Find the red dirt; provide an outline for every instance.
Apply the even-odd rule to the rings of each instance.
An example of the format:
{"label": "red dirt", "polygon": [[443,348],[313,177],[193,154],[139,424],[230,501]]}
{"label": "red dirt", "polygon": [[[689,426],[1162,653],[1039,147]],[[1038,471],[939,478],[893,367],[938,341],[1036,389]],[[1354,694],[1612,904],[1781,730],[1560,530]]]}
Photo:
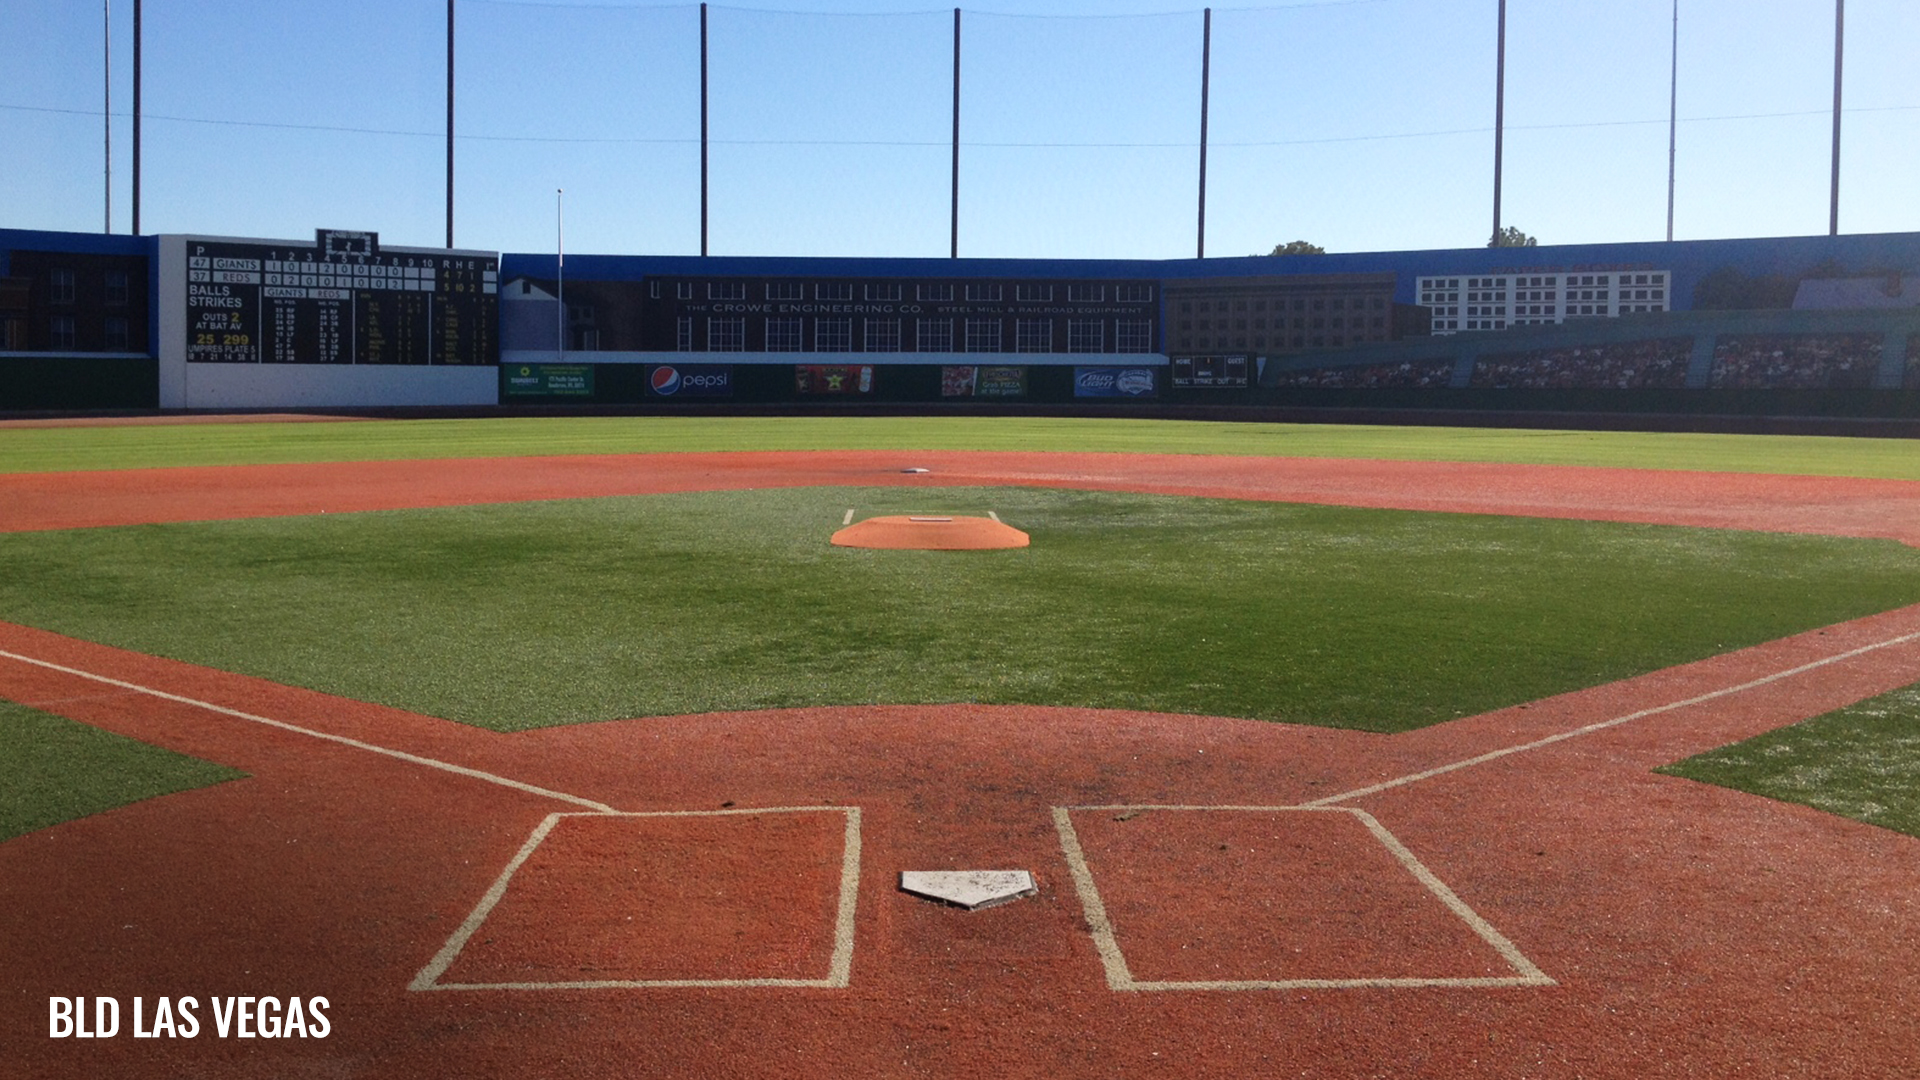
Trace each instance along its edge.
{"label": "red dirt", "polygon": [[464,949],[438,982],[465,983],[783,979],[818,979],[829,968],[844,819],[840,814],[805,813],[680,817],[566,816],[516,875],[501,904],[488,914],[483,938]]}
{"label": "red dirt", "polygon": [[0,531],[51,529],[147,522],[254,517],[686,491],[825,485],[1016,485],[1130,491],[1437,511],[1642,522],[1890,538],[1920,545],[1920,482],[1781,475],[1298,458],[988,452],[914,452],[911,461],[932,470],[921,475],[900,473],[905,454],[895,451],[701,453],[208,467],[3,475],[0,484]]}
{"label": "red dirt", "polygon": [[[1920,841],[1810,810],[1651,773],[1652,767],[1850,703],[1920,678],[1920,606],[1887,613],[1626,681],[1392,737],[1211,718],[1017,707],[864,707],[645,719],[504,735],[0,623],[0,649],[637,811],[859,805],[862,843],[851,984],[843,988],[732,987],[420,992],[407,990],[548,814],[580,806],[0,657],[0,696],[249,771],[252,778],[135,805],[0,843],[1,1074],[55,1077],[214,1076],[942,1077],[996,1070],[1043,1076],[1889,1077],[1906,1073],[1920,1039]],[[1060,806],[1157,804],[1280,807],[1330,799],[1368,812],[1556,985],[1531,987],[1110,991],[1050,811]],[[1348,815],[1078,812],[1072,817],[1136,978],[1497,974],[1503,962],[1386,863]],[[792,836],[709,874],[695,852],[727,828],[602,817],[538,850],[451,970],[562,969],[609,963],[648,975],[675,955],[709,973],[738,957],[741,976],[819,969],[838,844],[819,815],[767,824]],[[1281,461],[1207,459],[915,454],[936,472],[899,483],[1036,483],[1356,502],[1917,538],[1914,485],[1575,470]],[[253,513],[343,508],[372,480],[374,502],[421,485],[407,505],[771,482],[883,484],[894,455],[800,455],[813,469],[752,455],[493,463],[495,481],[476,463],[163,471],[137,475],[66,500],[52,484],[26,510],[0,485],[11,526]],[[209,996],[327,996],[333,1032],[322,1041],[217,1038]],[[900,869],[1031,868],[1039,896],[971,914],[906,897],[893,887]],[[49,995],[117,995],[124,1028],[115,1040],[48,1039]],[[134,1039],[127,1030],[133,996],[200,997],[198,1039]],[[791,881],[794,926],[741,903],[674,904],[679,881],[735,897]],[[1651,709],[1658,713],[1370,794],[1342,794]],[[275,486],[185,508],[172,501],[216,483]],[[180,473],[172,499],[135,490]],[[629,937],[624,914],[669,920]]]}
{"label": "red dirt", "polygon": [[1030,542],[1029,534],[993,519],[968,516],[935,516],[891,515],[862,520],[833,533],[829,539],[833,545],[858,548],[902,550],[989,550],[1028,547]]}

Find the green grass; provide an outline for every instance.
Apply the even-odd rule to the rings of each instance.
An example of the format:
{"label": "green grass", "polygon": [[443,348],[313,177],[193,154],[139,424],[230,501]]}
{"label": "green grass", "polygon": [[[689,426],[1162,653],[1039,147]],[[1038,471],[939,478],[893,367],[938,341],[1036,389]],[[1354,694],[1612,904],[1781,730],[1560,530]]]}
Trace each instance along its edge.
{"label": "green grass", "polygon": [[1910,835],[1920,836],[1920,683],[1665,767],[1657,771],[1815,808]]}
{"label": "green grass", "polygon": [[[713,710],[835,704],[975,701],[1150,709],[1396,732],[1607,681],[1920,600],[1920,551],[1889,541],[1036,489],[811,489],[671,495],[0,535],[0,619],[498,729]],[[913,511],[995,512],[1034,537],[1031,549],[964,553],[834,549],[825,542],[849,506],[864,516]]]}
{"label": "green grass", "polygon": [[0,701],[0,842],[45,827],[148,799],[246,776],[240,771],[182,755],[17,704]]}
{"label": "green grass", "polygon": [[0,428],[0,473],[244,464],[685,451],[847,449],[963,449],[1224,454],[1602,466],[1841,476],[1920,480],[1920,456],[1911,440],[1833,437],[1233,423],[1164,420],[946,417],[796,418],[710,417],[587,417],[447,420]]}

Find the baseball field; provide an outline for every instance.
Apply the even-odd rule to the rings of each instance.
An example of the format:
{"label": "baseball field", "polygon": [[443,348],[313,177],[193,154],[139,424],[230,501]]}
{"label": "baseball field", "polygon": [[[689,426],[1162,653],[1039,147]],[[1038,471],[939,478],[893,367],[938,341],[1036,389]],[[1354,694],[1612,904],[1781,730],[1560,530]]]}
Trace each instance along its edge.
{"label": "baseball field", "polygon": [[[1892,439],[998,418],[544,418],[418,421],[256,416],[156,422],[0,423],[0,1074],[30,1076],[943,1076],[992,1068],[1048,1076],[1900,1076],[1920,1029],[1920,452]],[[828,540],[850,522],[914,514],[991,516],[1028,534],[1030,546],[990,551],[849,549]],[[902,893],[902,871],[1029,870],[1037,893],[978,911]]]}

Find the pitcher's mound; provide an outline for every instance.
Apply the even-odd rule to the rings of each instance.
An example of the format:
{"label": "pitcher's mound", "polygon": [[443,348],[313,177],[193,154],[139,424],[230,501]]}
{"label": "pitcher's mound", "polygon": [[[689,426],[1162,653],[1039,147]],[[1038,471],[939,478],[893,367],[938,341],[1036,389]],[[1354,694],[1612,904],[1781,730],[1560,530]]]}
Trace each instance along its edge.
{"label": "pitcher's mound", "polygon": [[1029,534],[993,519],[967,516],[886,516],[867,519],[843,528],[831,536],[831,543],[837,546],[890,549],[970,550],[1029,547]]}

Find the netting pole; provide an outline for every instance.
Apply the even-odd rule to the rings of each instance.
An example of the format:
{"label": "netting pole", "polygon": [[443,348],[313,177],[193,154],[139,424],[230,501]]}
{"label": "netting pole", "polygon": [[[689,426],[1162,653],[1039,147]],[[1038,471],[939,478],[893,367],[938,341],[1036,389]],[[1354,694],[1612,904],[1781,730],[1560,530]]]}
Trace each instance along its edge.
{"label": "netting pole", "polygon": [[447,7],[446,120],[446,181],[445,186],[446,208],[446,248],[454,248],[454,197],[455,163],[454,125],[455,113],[455,0],[448,0]]}
{"label": "netting pole", "polygon": [[1198,183],[1197,258],[1204,258],[1207,179],[1208,119],[1210,79],[1210,42],[1211,8],[1204,8],[1203,15],[1202,77],[1200,100],[1200,127]]}
{"label": "netting pole", "polygon": [[104,232],[110,234],[112,230],[111,219],[111,186],[112,182],[111,161],[111,25],[110,16],[111,0],[103,0],[103,83],[105,91],[103,111],[105,147],[104,162]]}
{"label": "netting pole", "polygon": [[708,185],[709,175],[708,152],[709,127],[708,118],[708,4],[702,1],[700,8],[700,253],[703,257],[708,255],[708,222],[709,202]]}
{"label": "netting pole", "polygon": [[1667,207],[1666,240],[1671,243],[1673,238],[1677,137],[1677,66],[1678,44],[1678,0],[1673,0],[1672,59],[1670,78],[1670,126],[1669,149],[1669,178]]}
{"label": "netting pole", "polygon": [[134,0],[133,11],[132,164],[131,185],[131,233],[136,236],[140,234],[141,184],[142,50],[142,0]]}
{"label": "netting pole", "polygon": [[960,122],[961,54],[961,8],[955,7],[953,14],[953,80],[952,103],[951,200],[950,219],[950,258],[958,258]]}
{"label": "netting pole", "polygon": [[1506,0],[1498,0],[1496,80],[1496,117],[1493,186],[1493,230],[1489,246],[1498,246],[1501,238],[1501,191],[1504,121],[1504,78],[1506,34]]}
{"label": "netting pole", "polygon": [[1844,0],[1836,0],[1836,13],[1834,53],[1834,77],[1830,209],[1830,235],[1838,235],[1840,188],[1842,105],[1842,80],[1844,29]]}

